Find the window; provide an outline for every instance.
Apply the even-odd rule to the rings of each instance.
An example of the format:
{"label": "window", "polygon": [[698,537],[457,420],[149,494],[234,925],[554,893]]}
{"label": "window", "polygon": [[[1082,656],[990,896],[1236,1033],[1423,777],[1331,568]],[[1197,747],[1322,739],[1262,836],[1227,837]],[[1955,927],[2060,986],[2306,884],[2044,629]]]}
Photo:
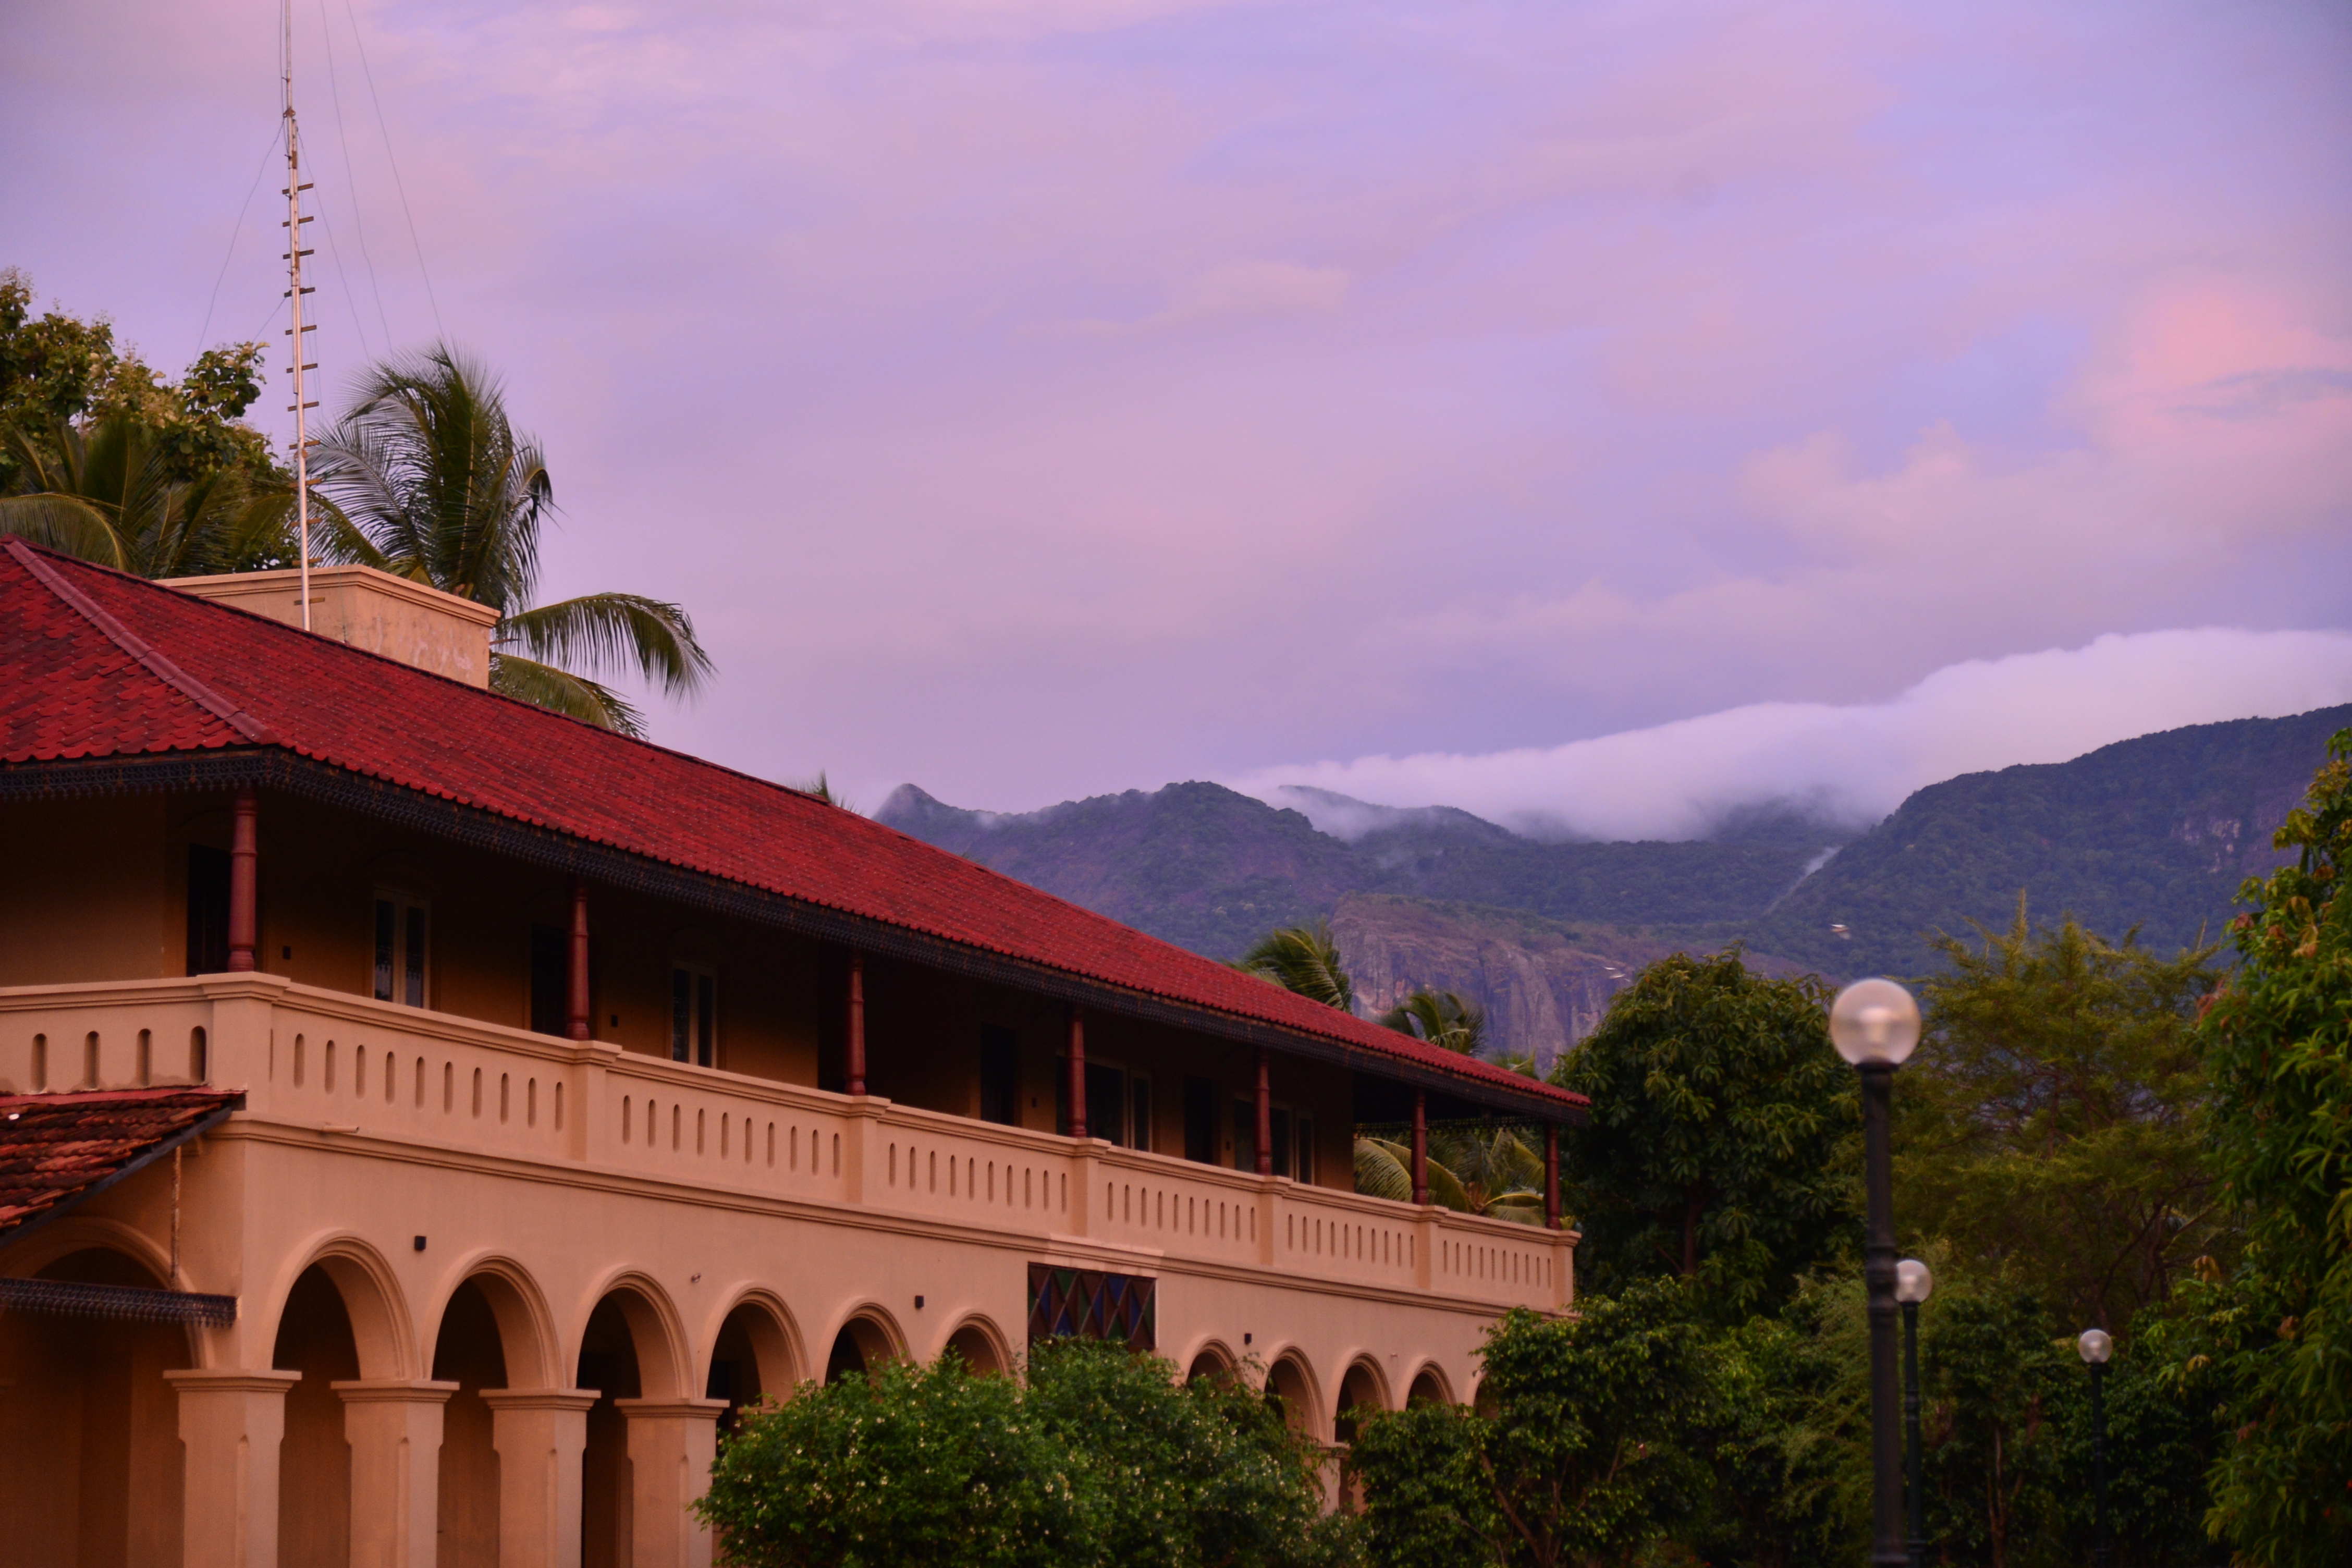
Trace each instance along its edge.
{"label": "window", "polygon": [[424,901],[399,893],[379,893],[375,899],[373,995],[376,999],[420,1008],[427,1005],[428,907]]}
{"label": "window", "polygon": [[1238,1171],[1254,1172],[1255,1168],[1256,1144],[1255,1100],[1236,1097],[1232,1102],[1232,1167]]}
{"label": "window", "polygon": [[1218,1088],[1213,1079],[1188,1076],[1183,1082],[1184,1139],[1184,1158],[1199,1163],[1213,1164],[1219,1163],[1219,1135],[1215,1104]]}
{"label": "window", "polygon": [[1153,1146],[1152,1127],[1152,1103],[1150,1078],[1138,1075],[1131,1078],[1129,1097],[1131,1107],[1129,1128],[1132,1147],[1142,1152],[1150,1152]]}
{"label": "window", "polygon": [[569,934],[557,926],[534,923],[530,926],[530,1028],[535,1032],[560,1037],[567,1036],[570,1025],[569,991]]}
{"label": "window", "polygon": [[1118,1067],[1089,1060],[1086,1067],[1086,1097],[1089,1135],[1123,1147],[1129,1142],[1126,1122],[1126,1072]]}
{"label": "window", "polygon": [[226,851],[208,846],[192,845],[189,849],[187,889],[187,974],[223,973],[227,969],[230,858]]}
{"label": "window", "polygon": [[1271,1109],[1269,1127],[1273,1154],[1271,1168],[1274,1174],[1283,1176],[1295,1175],[1290,1164],[1292,1151],[1290,1111],[1286,1108],[1277,1106]]}
{"label": "window", "polygon": [[980,1057],[981,1119],[1003,1125],[1019,1124],[1019,1043],[1014,1031],[999,1026],[984,1025],[981,1026]]}
{"label": "window", "polygon": [[1296,1119],[1295,1178],[1302,1184],[1312,1184],[1316,1179],[1315,1143],[1315,1125],[1311,1117],[1302,1113]]}
{"label": "window", "polygon": [[715,973],[703,965],[677,964],[672,970],[672,1060],[707,1067],[715,1067]]}

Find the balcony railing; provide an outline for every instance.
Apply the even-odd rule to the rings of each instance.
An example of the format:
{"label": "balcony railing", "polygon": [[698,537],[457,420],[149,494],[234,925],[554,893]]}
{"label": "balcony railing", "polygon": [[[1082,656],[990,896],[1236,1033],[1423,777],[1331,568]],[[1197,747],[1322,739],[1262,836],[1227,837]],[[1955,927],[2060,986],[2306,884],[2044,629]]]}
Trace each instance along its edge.
{"label": "balcony railing", "polygon": [[1058,1136],[697,1067],[255,975],[0,989],[0,1090],[21,1093],[204,1082],[246,1091],[246,1116],[352,1138],[390,1140],[507,1159],[582,1167],[669,1188],[862,1211],[1019,1238],[1032,1249],[1108,1253],[1141,1274],[1171,1262],[1377,1293],[1444,1297],[1492,1307],[1558,1308],[1569,1301],[1572,1249],[1566,1235]]}

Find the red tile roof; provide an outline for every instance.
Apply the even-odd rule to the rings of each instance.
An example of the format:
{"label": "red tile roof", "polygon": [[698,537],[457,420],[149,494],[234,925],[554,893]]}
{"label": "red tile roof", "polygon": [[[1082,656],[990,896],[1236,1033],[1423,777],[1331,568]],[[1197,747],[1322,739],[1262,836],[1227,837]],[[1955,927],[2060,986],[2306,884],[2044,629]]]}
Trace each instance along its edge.
{"label": "red tile roof", "polygon": [[0,550],[0,764],[270,746],[357,774],[754,889],[1183,1005],[1305,1034],[1436,1071],[1522,1102],[1580,1108],[1584,1099],[1320,1005],[799,792],[594,727],[261,617],[33,547],[12,536]]}
{"label": "red tile roof", "polygon": [[9,1238],[26,1226],[76,1203],[164,1151],[176,1141],[242,1103],[242,1093],[190,1089],[154,1089],[78,1093],[0,1096],[0,1238]]}

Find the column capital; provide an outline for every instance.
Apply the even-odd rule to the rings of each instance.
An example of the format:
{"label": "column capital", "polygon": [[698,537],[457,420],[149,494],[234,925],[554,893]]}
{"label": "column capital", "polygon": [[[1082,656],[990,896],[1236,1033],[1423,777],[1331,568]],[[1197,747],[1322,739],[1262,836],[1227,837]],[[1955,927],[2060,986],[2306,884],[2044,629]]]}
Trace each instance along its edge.
{"label": "column capital", "polygon": [[687,1399],[620,1398],[614,1401],[615,1406],[630,1420],[667,1418],[700,1419],[716,1422],[729,1407],[729,1401],[698,1398]]}
{"label": "column capital", "polygon": [[364,1379],[331,1382],[330,1387],[347,1404],[381,1402],[442,1405],[462,1387],[459,1383],[416,1379]]}
{"label": "column capital", "polygon": [[163,1379],[181,1393],[261,1394],[283,1394],[302,1378],[301,1372],[269,1369],[176,1369],[163,1371]]}
{"label": "column capital", "polygon": [[602,1397],[597,1391],[572,1389],[482,1389],[478,1396],[494,1411],[507,1410],[587,1411]]}

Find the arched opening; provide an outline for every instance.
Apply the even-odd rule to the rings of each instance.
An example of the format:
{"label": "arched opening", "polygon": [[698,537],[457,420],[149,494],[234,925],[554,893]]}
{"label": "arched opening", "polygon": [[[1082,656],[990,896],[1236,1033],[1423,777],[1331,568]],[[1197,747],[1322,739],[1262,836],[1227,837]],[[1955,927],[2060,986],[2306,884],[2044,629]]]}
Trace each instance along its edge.
{"label": "arched opening", "polygon": [[1337,1402],[1334,1432],[1336,1442],[1351,1445],[1355,1440],[1358,1416],[1385,1408],[1385,1400],[1377,1373],[1367,1363],[1358,1362],[1350,1366],[1343,1380]]}
{"label": "arched opening", "polygon": [[1008,1359],[998,1339],[983,1322],[974,1319],[959,1327],[948,1341],[946,1350],[960,1356],[974,1373],[1003,1375],[1010,1371]]}
{"label": "arched opening", "polygon": [[862,1314],[848,1320],[836,1336],[828,1356],[825,1382],[829,1384],[852,1373],[862,1373],[899,1356],[896,1343],[886,1327],[868,1315]]}
{"label": "arched opening", "polygon": [[331,1384],[362,1375],[352,1323],[342,1295],[324,1267],[314,1263],[297,1279],[280,1316],[272,1357],[273,1367],[302,1373],[285,1396],[283,1437],[278,1455],[278,1562],[282,1568],[345,1568],[350,1562],[351,1448],[345,1438],[344,1405]]}
{"label": "arched opening", "polygon": [[1436,1367],[1424,1367],[1415,1376],[1410,1387],[1407,1399],[1408,1406],[1451,1403],[1451,1394]]}
{"label": "arched opening", "polygon": [[640,1364],[635,1338],[617,1293],[603,1299],[592,1313],[583,1338],[575,1387],[597,1390],[599,1397],[587,1414],[583,1470],[582,1568],[626,1568],[633,1529],[633,1479],[627,1454],[627,1421],[614,1401],[641,1396]]}
{"label": "arched opening", "polygon": [[798,1358],[790,1331],[772,1304],[755,1299],[738,1303],[724,1319],[715,1342],[704,1397],[727,1400],[729,1407],[719,1422],[721,1434],[732,1434],[743,1409],[765,1399],[785,1399],[800,1380]]}
{"label": "arched opening", "polygon": [[459,1286],[445,1310],[436,1344],[432,1377],[461,1385],[444,1406],[443,1438],[438,1465],[439,1562],[441,1568],[498,1568],[499,1474],[492,1411],[482,1398],[482,1390],[508,1387],[508,1368],[497,1316],[481,1287],[471,1279]]}
{"label": "arched opening", "polygon": [[[77,1568],[82,1564],[152,1568],[180,1563],[183,1474],[173,1394],[162,1373],[192,1364],[186,1333],[177,1326],[10,1311],[0,1318],[0,1514],[7,1532],[6,1561],[34,1568]],[[37,1279],[156,1289],[163,1283],[135,1259],[107,1247],[68,1252],[37,1271]]]}
{"label": "arched opening", "polygon": [[1295,1355],[1286,1354],[1276,1362],[1266,1379],[1265,1395],[1278,1404],[1286,1424],[1295,1432],[1310,1438],[1320,1439],[1313,1384],[1304,1364]]}
{"label": "arched opening", "polygon": [[1222,1346],[1213,1342],[1203,1347],[1195,1354],[1187,1370],[1184,1379],[1187,1384],[1207,1379],[1231,1381],[1235,1375],[1235,1364],[1230,1353]]}

